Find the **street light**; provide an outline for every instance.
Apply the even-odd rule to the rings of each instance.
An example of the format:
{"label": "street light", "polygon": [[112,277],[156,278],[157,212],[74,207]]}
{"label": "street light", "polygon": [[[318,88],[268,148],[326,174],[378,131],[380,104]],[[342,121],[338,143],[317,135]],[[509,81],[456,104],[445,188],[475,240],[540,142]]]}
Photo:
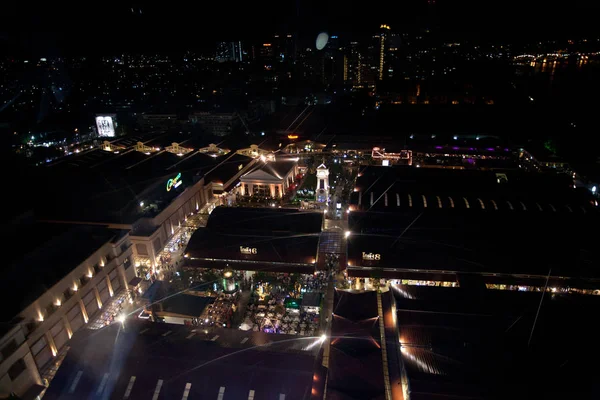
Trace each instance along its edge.
{"label": "street light", "polygon": [[351,231],[346,231],[345,234],[345,238],[347,238],[351,235]]}

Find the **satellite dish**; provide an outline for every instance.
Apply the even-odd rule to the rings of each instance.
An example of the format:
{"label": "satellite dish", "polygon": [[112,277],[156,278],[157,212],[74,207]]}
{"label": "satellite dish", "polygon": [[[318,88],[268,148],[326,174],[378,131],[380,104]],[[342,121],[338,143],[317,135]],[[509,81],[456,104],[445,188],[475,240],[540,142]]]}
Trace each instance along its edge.
{"label": "satellite dish", "polygon": [[329,36],[327,33],[323,32],[317,36],[316,42],[316,46],[317,50],[321,50],[324,49],[327,44],[329,37]]}

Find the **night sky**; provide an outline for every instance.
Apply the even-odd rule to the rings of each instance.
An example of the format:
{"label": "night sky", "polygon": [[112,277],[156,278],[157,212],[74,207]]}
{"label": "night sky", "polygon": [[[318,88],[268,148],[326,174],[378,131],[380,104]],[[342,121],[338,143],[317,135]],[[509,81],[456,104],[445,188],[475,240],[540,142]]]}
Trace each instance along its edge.
{"label": "night sky", "polygon": [[569,7],[555,7],[556,2],[504,1],[438,0],[431,4],[426,0],[386,1],[296,0],[264,0],[251,2],[223,1],[202,1],[192,2],[172,1],[145,5],[140,2],[46,2],[38,4],[27,2],[12,2],[3,9],[3,25],[0,42],[12,54],[69,54],[110,53],[116,51],[180,51],[184,49],[205,50],[213,47],[218,40],[257,39],[275,32],[298,32],[301,38],[312,38],[319,31],[360,34],[373,32],[382,23],[387,23],[395,30],[432,26],[436,26],[449,38],[486,40],[521,41],[565,38],[571,36],[596,36],[600,34],[596,20],[600,7],[599,2],[580,0],[568,1]]}

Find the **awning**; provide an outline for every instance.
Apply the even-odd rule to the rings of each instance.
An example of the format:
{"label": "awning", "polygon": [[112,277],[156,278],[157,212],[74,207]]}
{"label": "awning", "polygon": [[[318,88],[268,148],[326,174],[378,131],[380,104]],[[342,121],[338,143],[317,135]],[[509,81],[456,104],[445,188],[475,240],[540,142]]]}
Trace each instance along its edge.
{"label": "awning", "polygon": [[321,293],[315,292],[309,292],[304,294],[302,301],[302,307],[317,307],[320,305],[321,299]]}

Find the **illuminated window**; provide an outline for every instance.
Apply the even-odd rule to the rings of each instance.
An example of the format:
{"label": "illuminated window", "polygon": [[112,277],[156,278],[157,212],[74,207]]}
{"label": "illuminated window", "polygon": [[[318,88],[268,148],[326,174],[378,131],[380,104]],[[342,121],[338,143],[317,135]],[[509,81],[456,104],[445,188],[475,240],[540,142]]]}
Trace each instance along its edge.
{"label": "illuminated window", "polygon": [[255,184],[253,187],[253,195],[257,196],[270,197],[271,195],[270,189],[268,185],[259,185]]}

